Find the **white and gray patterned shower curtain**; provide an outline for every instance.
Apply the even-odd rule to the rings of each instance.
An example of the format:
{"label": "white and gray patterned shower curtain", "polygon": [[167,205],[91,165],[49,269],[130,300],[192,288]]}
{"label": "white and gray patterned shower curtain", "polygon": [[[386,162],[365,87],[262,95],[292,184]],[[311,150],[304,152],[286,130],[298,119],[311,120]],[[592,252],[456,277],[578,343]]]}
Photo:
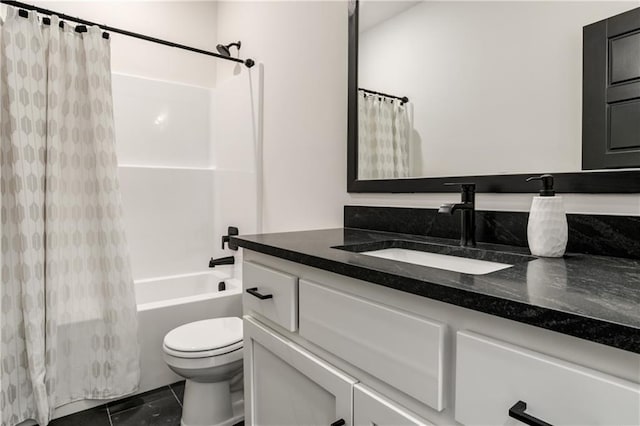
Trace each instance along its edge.
{"label": "white and gray patterned shower curtain", "polygon": [[381,179],[409,177],[409,161],[408,157],[411,132],[407,109],[400,101],[376,96],[368,95],[362,91],[358,91],[358,179]]}
{"label": "white and gray patterned shower curtain", "polygon": [[18,16],[17,10],[10,7],[1,28],[0,75],[1,270],[0,313],[0,417],[2,426],[11,426],[27,419],[33,419],[46,426],[56,406],[80,399],[101,399],[124,395],[137,389],[139,378],[139,353],[135,297],[122,219],[114,140],[109,41],[102,38],[98,27],[79,34],[67,23],[60,29],[58,17],[52,17],[50,25],[43,25],[32,11],[27,18]]}

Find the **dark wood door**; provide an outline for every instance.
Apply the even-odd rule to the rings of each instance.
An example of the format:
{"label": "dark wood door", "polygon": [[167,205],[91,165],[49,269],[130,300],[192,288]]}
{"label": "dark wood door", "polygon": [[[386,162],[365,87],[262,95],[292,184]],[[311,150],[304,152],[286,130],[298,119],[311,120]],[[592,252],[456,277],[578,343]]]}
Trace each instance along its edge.
{"label": "dark wood door", "polygon": [[640,7],[584,27],[583,32],[583,95],[582,136],[582,165],[584,170],[612,168],[640,167]]}

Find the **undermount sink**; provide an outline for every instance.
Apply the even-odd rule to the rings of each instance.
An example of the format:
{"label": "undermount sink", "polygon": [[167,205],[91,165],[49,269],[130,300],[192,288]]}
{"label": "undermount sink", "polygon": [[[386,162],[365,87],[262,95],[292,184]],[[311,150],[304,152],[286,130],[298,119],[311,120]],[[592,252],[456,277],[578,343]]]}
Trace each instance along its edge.
{"label": "undermount sink", "polygon": [[423,266],[456,272],[475,275],[481,275],[509,268],[518,263],[527,262],[537,258],[529,255],[473,248],[404,240],[384,240],[357,244],[333,247],[339,249],[354,252],[364,255]]}
{"label": "undermount sink", "polygon": [[384,249],[362,252],[360,254],[403,262],[468,274],[479,275],[486,274],[511,267],[514,265],[503,263],[466,258],[461,257],[400,248],[388,248]]}

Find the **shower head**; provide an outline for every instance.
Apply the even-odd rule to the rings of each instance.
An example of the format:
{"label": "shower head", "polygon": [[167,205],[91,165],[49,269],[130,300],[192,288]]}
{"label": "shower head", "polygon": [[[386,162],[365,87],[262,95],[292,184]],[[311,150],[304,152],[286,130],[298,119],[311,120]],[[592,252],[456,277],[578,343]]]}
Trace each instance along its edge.
{"label": "shower head", "polygon": [[219,44],[216,47],[217,51],[222,55],[227,57],[231,57],[231,54],[229,49],[234,46],[237,47],[238,51],[240,50],[241,45],[241,41],[236,42],[228,44],[227,45]]}

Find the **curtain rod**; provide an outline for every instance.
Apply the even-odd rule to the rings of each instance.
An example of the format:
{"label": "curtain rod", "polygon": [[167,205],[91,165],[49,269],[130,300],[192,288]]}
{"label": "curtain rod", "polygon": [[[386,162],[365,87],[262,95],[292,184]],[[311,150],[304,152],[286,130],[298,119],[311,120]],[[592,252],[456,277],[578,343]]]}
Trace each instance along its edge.
{"label": "curtain rod", "polygon": [[34,5],[31,5],[17,1],[9,0],[0,0],[0,3],[37,12],[46,15],[56,15],[62,19],[75,22],[83,25],[92,26],[97,26],[103,30],[114,33],[116,33],[131,37],[185,50],[214,57],[244,64],[247,68],[251,68],[256,63],[251,59],[242,59],[225,56],[217,53],[196,48],[133,32],[100,24],[39,7]]}
{"label": "curtain rod", "polygon": [[408,97],[405,96],[403,97],[396,96],[383,93],[363,88],[358,88],[358,90],[363,91],[368,93],[385,97],[394,99],[398,99],[404,103],[408,103],[409,101]]}

